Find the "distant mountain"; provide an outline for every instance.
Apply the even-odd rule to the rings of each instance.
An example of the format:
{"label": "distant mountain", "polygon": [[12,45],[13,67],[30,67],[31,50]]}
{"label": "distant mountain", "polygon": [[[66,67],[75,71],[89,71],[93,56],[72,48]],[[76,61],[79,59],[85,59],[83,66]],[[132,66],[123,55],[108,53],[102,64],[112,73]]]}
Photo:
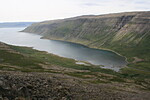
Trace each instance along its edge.
{"label": "distant mountain", "polygon": [[129,58],[129,60],[133,60],[133,57],[138,57],[144,59],[149,59],[150,61],[150,44],[150,11],[144,12],[133,12],[117,13],[113,14],[97,15],[80,16],[72,18],[65,19],[59,20],[46,21],[38,23],[33,24],[25,29],[24,32],[28,32],[42,35],[44,39],[45,38],[59,40],[69,41],[79,43],[86,45],[90,47],[99,48],[104,48],[114,50]]}
{"label": "distant mountain", "polygon": [[46,100],[48,99],[53,100],[53,99],[60,100],[105,100],[149,100],[150,90],[150,12],[130,12],[132,13],[127,13],[111,14],[95,16],[80,16],[78,17],[59,20],[47,21],[39,23],[35,23],[28,27],[22,31],[31,33],[40,34],[44,38],[51,39],[67,41],[79,43],[86,45],[90,47],[110,49],[116,51],[121,54],[127,57],[129,64],[118,72],[113,71],[109,69],[104,69],[99,66],[89,65],[82,65],[76,64],[76,60],[64,58],[42,51],[38,51],[29,47],[20,47],[8,45],[0,42],[0,98],[4,99],[3,98],[12,100],[16,99],[25,100],[26,98],[31,99],[41,99]]}
{"label": "distant mountain", "polygon": [[3,22],[5,23],[0,23],[0,28],[13,27],[26,27],[32,24],[34,22]]}

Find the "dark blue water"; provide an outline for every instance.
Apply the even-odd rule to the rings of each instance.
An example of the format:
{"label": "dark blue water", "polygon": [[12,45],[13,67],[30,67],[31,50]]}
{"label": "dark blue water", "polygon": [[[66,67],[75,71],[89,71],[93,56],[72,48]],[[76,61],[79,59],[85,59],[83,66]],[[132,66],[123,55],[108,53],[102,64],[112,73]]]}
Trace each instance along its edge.
{"label": "dark blue water", "polygon": [[103,68],[109,68],[117,71],[121,68],[125,66],[126,64],[125,58],[118,55],[117,54],[110,51],[94,49],[93,48],[89,48],[85,46],[78,44],[67,42],[60,41],[54,40],[39,39],[41,38],[41,36],[27,33],[19,32],[20,31],[24,29],[25,28],[0,28],[0,41],[1,41],[8,44],[20,46],[25,46],[32,47],[38,50],[45,51],[49,52],[63,57],[75,59],[81,61],[85,61],[95,65],[102,65],[106,66]]}

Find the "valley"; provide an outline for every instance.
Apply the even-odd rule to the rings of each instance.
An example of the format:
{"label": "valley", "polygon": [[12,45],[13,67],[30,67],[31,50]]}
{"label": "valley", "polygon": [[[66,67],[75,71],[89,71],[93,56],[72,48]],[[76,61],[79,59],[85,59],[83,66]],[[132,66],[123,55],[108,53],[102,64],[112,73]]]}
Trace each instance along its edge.
{"label": "valley", "polygon": [[2,98],[15,99],[19,98],[22,100],[30,98],[38,98],[47,99],[49,98],[59,100],[64,98],[69,100],[74,99],[94,99],[92,98],[99,99],[119,99],[117,98],[128,100],[130,97],[130,100],[141,99],[148,100],[150,92],[149,91],[150,87],[149,86],[149,73],[140,75],[128,73],[120,72],[116,72],[109,69],[103,69],[93,65],[92,66],[80,65],[75,64],[75,60],[65,58],[61,57],[41,51],[38,51],[28,47],[21,47],[9,45],[2,43],[0,43],[0,81],[1,82],[0,87]]}
{"label": "valley", "polygon": [[[150,27],[150,11],[144,12],[131,12],[111,14],[101,15],[89,15],[57,20],[46,21],[38,23],[35,23],[19,32],[16,32],[21,28],[1,28],[0,57],[0,98],[12,100],[16,99],[22,100],[35,99],[52,100],[92,100],[90,99],[99,100],[149,100],[150,90]],[[122,67],[117,71],[110,68],[106,69],[101,63],[97,64],[91,62],[101,61],[111,65],[115,68],[117,64],[126,65],[126,67]],[[89,62],[82,58],[83,54],[87,54],[84,58],[92,58]],[[129,63],[124,63],[126,59]],[[111,60],[111,64],[107,63]],[[92,59],[98,56],[98,58]]]}
{"label": "valley", "polygon": [[[40,22],[41,23],[36,23],[26,28],[23,32],[27,32],[40,35],[44,37],[42,38],[50,39],[66,41],[78,43],[88,46],[88,47],[101,49],[112,50],[126,57],[129,63],[127,68],[122,68],[121,70],[125,73],[130,73],[135,74],[140,76],[141,74],[145,73],[145,74],[150,71],[150,44],[150,12],[148,11],[144,11],[146,12],[129,12],[112,14],[98,15],[93,15],[81,16],[65,19],[56,20]],[[136,59],[134,58],[141,59],[139,62],[133,63]]]}

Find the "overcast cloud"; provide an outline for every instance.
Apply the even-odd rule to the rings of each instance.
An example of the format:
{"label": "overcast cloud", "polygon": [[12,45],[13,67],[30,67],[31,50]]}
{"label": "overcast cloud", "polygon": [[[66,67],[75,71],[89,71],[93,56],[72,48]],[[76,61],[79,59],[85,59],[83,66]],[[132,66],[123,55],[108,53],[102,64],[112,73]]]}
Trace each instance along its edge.
{"label": "overcast cloud", "polygon": [[39,21],[56,19],[72,17],[82,15],[88,15],[92,14],[97,15],[101,14],[114,13],[120,12],[139,11],[150,11],[150,0],[0,0],[0,22],[5,22],[12,21],[10,22],[19,21]]}

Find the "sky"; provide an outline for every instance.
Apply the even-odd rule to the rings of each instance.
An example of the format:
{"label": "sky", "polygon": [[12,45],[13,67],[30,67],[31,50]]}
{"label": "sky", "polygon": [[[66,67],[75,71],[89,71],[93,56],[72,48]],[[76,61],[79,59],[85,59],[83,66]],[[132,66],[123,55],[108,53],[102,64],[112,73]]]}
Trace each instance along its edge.
{"label": "sky", "polygon": [[112,13],[124,12],[139,11],[150,11],[150,0],[0,0],[0,22],[23,22],[27,21],[36,22],[47,20],[60,19],[78,16],[83,15],[96,15]]}

